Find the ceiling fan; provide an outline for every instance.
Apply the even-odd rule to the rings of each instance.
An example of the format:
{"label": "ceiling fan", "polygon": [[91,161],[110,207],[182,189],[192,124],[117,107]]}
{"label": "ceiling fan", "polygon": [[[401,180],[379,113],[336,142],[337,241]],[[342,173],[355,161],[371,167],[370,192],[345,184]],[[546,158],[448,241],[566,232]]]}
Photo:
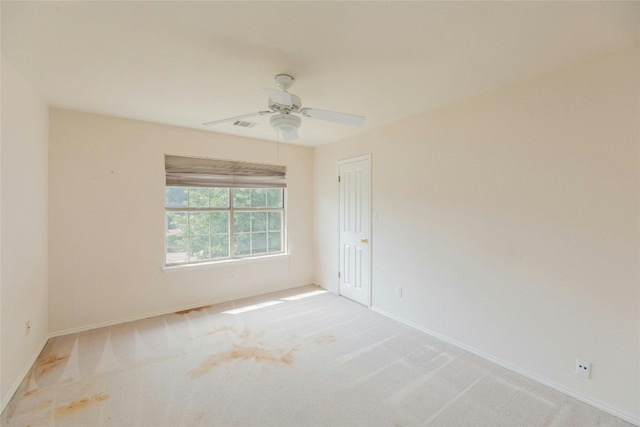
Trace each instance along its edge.
{"label": "ceiling fan", "polygon": [[361,116],[311,108],[301,108],[301,97],[287,92],[295,80],[292,76],[285,74],[279,74],[274,77],[279,90],[264,88],[268,96],[268,106],[269,110],[260,111],[243,115],[208,122],[203,124],[209,126],[229,122],[237,122],[250,117],[256,116],[271,115],[270,122],[271,127],[279,133],[284,141],[293,141],[298,139],[298,130],[301,124],[301,120],[298,114],[306,117],[353,126],[361,126],[366,118]]}

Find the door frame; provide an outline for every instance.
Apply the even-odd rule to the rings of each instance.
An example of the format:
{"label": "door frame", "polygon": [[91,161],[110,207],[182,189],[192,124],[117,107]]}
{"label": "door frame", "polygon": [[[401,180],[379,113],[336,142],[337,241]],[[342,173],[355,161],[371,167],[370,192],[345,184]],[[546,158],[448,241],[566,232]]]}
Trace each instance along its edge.
{"label": "door frame", "polygon": [[[369,226],[367,231],[369,240],[368,263],[369,276],[368,291],[369,296],[367,306],[370,310],[372,306],[373,297],[372,288],[373,277],[372,276],[372,253],[373,249],[372,242],[372,227],[373,223],[372,202],[373,185],[372,178],[372,153],[361,155],[340,160],[337,163],[337,174],[340,178],[340,167],[344,164],[367,160],[369,164],[369,201],[368,205],[369,215]],[[337,214],[338,222],[337,226],[338,232],[338,246],[337,250],[338,272],[340,272],[340,253],[341,235],[340,224],[341,206],[340,183],[338,180],[337,185],[337,196],[338,200],[337,207]],[[337,285],[338,295],[341,295],[340,282],[340,278],[339,276]]]}

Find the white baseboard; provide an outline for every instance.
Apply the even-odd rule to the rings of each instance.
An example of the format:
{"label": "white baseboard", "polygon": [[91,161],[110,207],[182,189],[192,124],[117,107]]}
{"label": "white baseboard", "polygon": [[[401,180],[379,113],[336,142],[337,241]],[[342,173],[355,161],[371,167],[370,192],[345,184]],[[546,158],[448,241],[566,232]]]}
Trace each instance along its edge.
{"label": "white baseboard", "polygon": [[316,283],[312,283],[312,285],[324,290],[333,294],[339,296],[339,294],[336,290],[332,289],[330,289],[322,285]]}
{"label": "white baseboard", "polygon": [[303,286],[315,285],[308,283],[303,284],[289,285],[283,287],[277,287],[261,290],[258,294],[250,292],[238,293],[227,297],[204,301],[189,305],[174,307],[129,317],[108,321],[95,323],[87,325],[56,331],[49,334],[49,338],[75,333],[83,332],[99,328],[111,326],[168,314],[180,311],[183,311],[206,306],[219,304],[231,301],[239,300],[244,298],[253,297]]}
{"label": "white baseboard", "polygon": [[441,340],[498,365],[513,372],[546,386],[566,395],[617,417],[636,426],[640,426],[640,418],[637,418],[630,414],[612,407],[604,403],[596,401],[564,386],[547,379],[521,369],[511,364],[492,355],[485,353],[463,343],[446,336],[439,333],[423,327],[417,324],[376,307],[371,307],[371,310],[375,312],[390,318],[426,334]]}
{"label": "white baseboard", "polygon": [[20,386],[22,382],[26,377],[34,364],[38,356],[39,356],[50,337],[51,336],[47,335],[43,339],[39,346],[36,349],[36,350],[29,359],[25,367],[12,385],[7,392],[2,398],[0,402],[0,414],[4,411],[6,407]]}

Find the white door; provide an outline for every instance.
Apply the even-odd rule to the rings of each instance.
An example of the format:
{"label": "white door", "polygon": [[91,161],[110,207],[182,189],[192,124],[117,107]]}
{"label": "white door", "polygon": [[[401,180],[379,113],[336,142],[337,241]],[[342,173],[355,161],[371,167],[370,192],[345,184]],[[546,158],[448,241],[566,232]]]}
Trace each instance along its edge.
{"label": "white door", "polygon": [[340,294],[355,301],[368,306],[370,305],[370,228],[371,194],[370,157],[366,156],[340,162],[339,167],[340,239],[340,259],[339,284]]}

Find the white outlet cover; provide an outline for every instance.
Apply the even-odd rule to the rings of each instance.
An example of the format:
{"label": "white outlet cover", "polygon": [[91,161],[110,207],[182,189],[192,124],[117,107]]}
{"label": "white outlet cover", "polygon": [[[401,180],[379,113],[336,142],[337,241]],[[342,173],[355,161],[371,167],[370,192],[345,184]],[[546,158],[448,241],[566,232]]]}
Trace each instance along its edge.
{"label": "white outlet cover", "polygon": [[588,361],[583,360],[579,359],[576,359],[576,366],[575,370],[576,374],[582,376],[586,378],[590,378],[591,374],[591,363]]}

